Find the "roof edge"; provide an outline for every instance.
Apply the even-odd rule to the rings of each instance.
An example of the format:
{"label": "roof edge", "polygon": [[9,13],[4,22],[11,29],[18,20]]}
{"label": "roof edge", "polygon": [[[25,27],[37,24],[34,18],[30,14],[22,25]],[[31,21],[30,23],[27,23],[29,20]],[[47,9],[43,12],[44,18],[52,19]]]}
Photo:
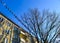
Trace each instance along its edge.
{"label": "roof edge", "polygon": [[18,26],[16,23],[11,20],[1,12],[0,11],[0,15],[1,15],[11,22],[19,28],[21,29],[19,30],[21,30],[28,33],[26,30],[22,29],[22,27]]}

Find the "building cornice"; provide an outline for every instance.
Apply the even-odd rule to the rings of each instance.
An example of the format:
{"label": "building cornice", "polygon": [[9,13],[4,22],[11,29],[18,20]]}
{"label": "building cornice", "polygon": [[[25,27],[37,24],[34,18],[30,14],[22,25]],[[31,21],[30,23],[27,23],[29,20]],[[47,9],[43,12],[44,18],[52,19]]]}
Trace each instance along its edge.
{"label": "building cornice", "polygon": [[2,13],[0,11],[0,15],[1,15],[7,19],[8,20],[19,28],[20,28],[21,31],[28,33],[27,31],[26,31],[21,27],[14,22]]}

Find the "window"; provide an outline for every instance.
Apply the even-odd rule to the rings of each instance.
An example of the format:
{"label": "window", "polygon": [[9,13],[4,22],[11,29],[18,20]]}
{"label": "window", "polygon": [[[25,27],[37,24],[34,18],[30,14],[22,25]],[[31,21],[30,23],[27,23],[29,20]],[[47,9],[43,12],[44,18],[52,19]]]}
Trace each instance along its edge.
{"label": "window", "polygon": [[0,27],[2,27],[2,24],[0,24]]}
{"label": "window", "polygon": [[5,30],[6,33],[9,34],[10,30]]}
{"label": "window", "polygon": [[20,38],[18,36],[14,36],[12,40],[13,43],[20,43]]}
{"label": "window", "polygon": [[4,18],[0,17],[0,23],[4,20],[2,19]]}
{"label": "window", "polygon": [[18,38],[18,36],[16,35],[14,35],[14,38]]}
{"label": "window", "polygon": [[13,32],[14,30],[14,34],[19,35],[20,34],[20,30],[16,27],[14,27]]}
{"label": "window", "polygon": [[10,26],[11,26],[11,23],[7,22],[7,25]]}
{"label": "window", "polygon": [[18,28],[16,27],[14,27],[14,30],[18,30]]}

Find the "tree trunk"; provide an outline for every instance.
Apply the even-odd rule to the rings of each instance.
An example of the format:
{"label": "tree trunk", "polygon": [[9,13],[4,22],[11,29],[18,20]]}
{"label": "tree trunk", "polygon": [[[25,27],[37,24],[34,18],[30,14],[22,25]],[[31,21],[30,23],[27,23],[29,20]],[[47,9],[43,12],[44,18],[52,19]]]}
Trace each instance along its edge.
{"label": "tree trunk", "polygon": [[46,40],[44,40],[44,43],[48,43],[48,41]]}
{"label": "tree trunk", "polygon": [[31,40],[31,43],[35,43],[33,38],[34,37],[30,36]]}
{"label": "tree trunk", "polygon": [[36,39],[37,43],[39,43],[39,40],[36,36]]}

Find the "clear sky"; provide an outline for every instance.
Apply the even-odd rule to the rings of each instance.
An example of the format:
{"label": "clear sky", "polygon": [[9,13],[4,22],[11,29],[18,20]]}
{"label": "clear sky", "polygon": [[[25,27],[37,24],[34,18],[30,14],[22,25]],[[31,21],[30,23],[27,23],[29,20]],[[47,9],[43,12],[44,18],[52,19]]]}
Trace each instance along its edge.
{"label": "clear sky", "polygon": [[[37,8],[41,11],[44,9],[50,9],[48,10],[53,11],[60,12],[60,0],[1,0],[4,1],[7,5],[18,17],[25,12],[28,11],[29,8]],[[19,23],[9,11],[0,3],[0,12],[1,12],[6,16],[16,23],[16,24],[21,25]]]}

